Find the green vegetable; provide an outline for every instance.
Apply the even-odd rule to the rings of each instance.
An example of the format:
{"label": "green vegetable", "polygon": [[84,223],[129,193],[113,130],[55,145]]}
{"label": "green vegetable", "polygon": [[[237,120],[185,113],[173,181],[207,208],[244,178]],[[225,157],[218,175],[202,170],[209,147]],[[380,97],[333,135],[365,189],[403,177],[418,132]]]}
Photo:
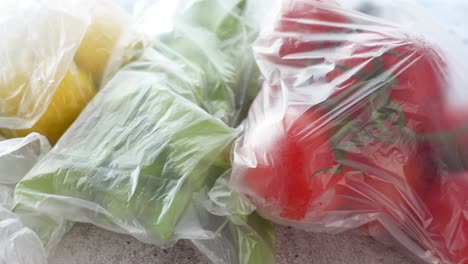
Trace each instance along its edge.
{"label": "green vegetable", "polygon": [[[230,263],[272,263],[274,258],[273,246],[274,238],[271,224],[255,215],[243,216],[215,216],[204,207],[204,200],[217,179],[230,168],[230,154],[234,140],[239,136],[240,131],[234,128],[246,114],[246,110],[259,89],[258,72],[251,54],[244,55],[255,34],[245,36],[246,25],[242,21],[244,1],[227,9],[218,1],[207,0],[194,2],[183,14],[192,14],[181,19],[174,31],[160,36],[152,41],[151,48],[146,49],[139,60],[130,64],[122,70],[102,89],[52,151],[33,168],[25,179],[18,184],[15,194],[17,201],[25,205],[79,222],[89,222],[113,231],[130,234],[142,241],[167,246],[179,239],[197,239],[206,243],[213,243],[212,234],[221,235],[219,246],[225,248],[227,256],[235,254],[237,261],[226,260]],[[206,20],[202,23],[187,23],[189,18],[198,19],[205,16],[206,10],[197,8],[201,4],[214,5],[220,10],[212,20]]]}
{"label": "green vegetable", "polygon": [[234,225],[231,220],[230,226],[230,230],[234,241],[236,241],[239,263],[253,264],[262,263],[274,263],[275,261],[274,247],[275,241],[275,235],[273,225],[272,223],[262,218],[255,213],[248,216],[238,216],[244,220],[245,225]]}
{"label": "green vegetable", "polygon": [[[110,221],[121,227],[131,225],[135,221],[159,239],[168,240],[172,238],[172,231],[177,224],[191,200],[192,193],[196,192],[222,173],[229,167],[229,152],[231,144],[237,135],[237,131],[229,127],[219,120],[212,117],[190,101],[161,85],[158,77],[144,72],[130,71],[121,71],[87,108],[64,138],[31,172],[28,178],[20,183],[16,191],[18,201],[27,205],[31,205],[44,199],[52,201],[47,206],[58,207],[62,210],[72,207],[76,203],[85,209],[85,202],[100,205],[92,221],[102,225]],[[81,216],[78,210],[72,218],[79,221]]]}
{"label": "green vegetable", "polygon": [[245,118],[247,111],[260,88],[259,79],[259,71],[255,63],[251,49],[251,45],[257,36],[257,30],[253,23],[249,23],[251,19],[248,14],[248,0],[229,0],[225,1],[213,0],[205,0],[195,2],[178,14],[173,31],[159,36],[153,43],[153,48],[166,57],[184,67],[184,71],[179,73],[185,80],[190,80],[190,84],[195,88],[187,95],[189,99],[197,102],[201,107],[214,116],[219,118],[231,126],[236,126]]}

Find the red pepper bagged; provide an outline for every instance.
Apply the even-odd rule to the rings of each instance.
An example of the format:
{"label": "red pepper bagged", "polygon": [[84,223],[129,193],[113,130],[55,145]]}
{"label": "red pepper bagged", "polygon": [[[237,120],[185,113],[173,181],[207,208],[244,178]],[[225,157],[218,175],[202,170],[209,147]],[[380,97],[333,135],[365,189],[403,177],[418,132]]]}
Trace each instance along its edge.
{"label": "red pepper bagged", "polygon": [[453,89],[468,84],[454,81],[454,64],[448,52],[423,34],[419,34],[383,20],[345,9],[337,1],[311,0],[285,1],[273,26],[265,30],[254,46],[257,62],[265,79],[263,89],[256,99],[245,122],[245,134],[235,147],[231,186],[250,201],[261,215],[273,221],[311,231],[336,233],[359,227],[368,228],[375,237],[392,237],[428,263],[468,263],[468,114],[468,104],[453,105],[449,96]]}

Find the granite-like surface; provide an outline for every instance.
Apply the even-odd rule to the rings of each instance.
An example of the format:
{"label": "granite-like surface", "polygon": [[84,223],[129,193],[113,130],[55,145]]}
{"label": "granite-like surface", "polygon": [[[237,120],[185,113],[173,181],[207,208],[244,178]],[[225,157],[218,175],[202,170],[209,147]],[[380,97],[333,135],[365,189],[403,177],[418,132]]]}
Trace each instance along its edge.
{"label": "granite-like surface", "polygon": [[[111,233],[89,225],[77,225],[65,238],[50,259],[50,264],[188,264],[205,264],[210,263],[188,242],[182,241],[169,249],[161,249],[155,246],[141,243],[130,237]],[[277,264],[386,264],[415,264],[408,257],[390,248],[383,245],[371,238],[353,233],[347,233],[338,235],[316,234],[311,234],[285,227],[277,227]]]}

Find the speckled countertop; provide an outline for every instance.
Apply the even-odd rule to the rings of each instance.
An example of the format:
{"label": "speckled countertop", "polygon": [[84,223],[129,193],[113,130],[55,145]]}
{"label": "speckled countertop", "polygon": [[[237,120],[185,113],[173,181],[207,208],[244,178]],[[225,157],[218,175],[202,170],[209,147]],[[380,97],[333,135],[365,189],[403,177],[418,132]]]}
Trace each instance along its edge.
{"label": "speckled countertop", "polygon": [[[89,225],[76,225],[67,235],[50,259],[50,264],[177,264],[201,264],[210,263],[188,242],[182,241],[169,249],[162,249],[152,245],[146,245],[128,236],[115,234]],[[285,227],[277,227],[277,264],[386,264],[415,264],[415,260],[410,260],[409,256],[401,253],[392,248],[386,247],[370,237],[354,233],[346,233],[338,235],[318,234],[313,234]]]}

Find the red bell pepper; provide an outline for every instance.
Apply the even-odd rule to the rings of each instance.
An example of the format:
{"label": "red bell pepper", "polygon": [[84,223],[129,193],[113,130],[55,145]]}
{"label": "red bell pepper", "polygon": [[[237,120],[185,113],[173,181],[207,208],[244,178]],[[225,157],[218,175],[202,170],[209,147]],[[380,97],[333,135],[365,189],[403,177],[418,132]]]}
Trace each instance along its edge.
{"label": "red bell pepper", "polygon": [[448,172],[467,170],[468,144],[468,127],[459,123],[468,124],[468,111],[452,108],[445,97],[450,87],[446,75],[448,68],[443,53],[424,39],[399,30],[391,26],[372,25],[373,21],[367,21],[369,25],[344,14],[336,3],[326,4],[322,1],[297,1],[285,6],[273,32],[260,38],[256,45],[257,59],[266,79],[262,92],[254,103],[246,126],[245,135],[236,154],[255,162],[234,165],[235,176],[239,178],[246,194],[264,216],[303,227],[325,224],[318,229],[325,230],[342,221],[351,220],[350,227],[370,223],[376,232],[384,226],[398,228],[408,237],[403,239],[417,243],[440,259],[448,262],[465,263],[467,256],[468,233],[466,221],[468,217],[466,176],[443,176]]}
{"label": "red bell pepper", "polygon": [[426,229],[431,239],[427,243],[426,247],[437,254],[442,258],[453,263],[462,264],[468,263],[468,172],[463,172],[447,176],[440,179],[432,184],[425,194],[424,199],[431,216],[427,225]]}

